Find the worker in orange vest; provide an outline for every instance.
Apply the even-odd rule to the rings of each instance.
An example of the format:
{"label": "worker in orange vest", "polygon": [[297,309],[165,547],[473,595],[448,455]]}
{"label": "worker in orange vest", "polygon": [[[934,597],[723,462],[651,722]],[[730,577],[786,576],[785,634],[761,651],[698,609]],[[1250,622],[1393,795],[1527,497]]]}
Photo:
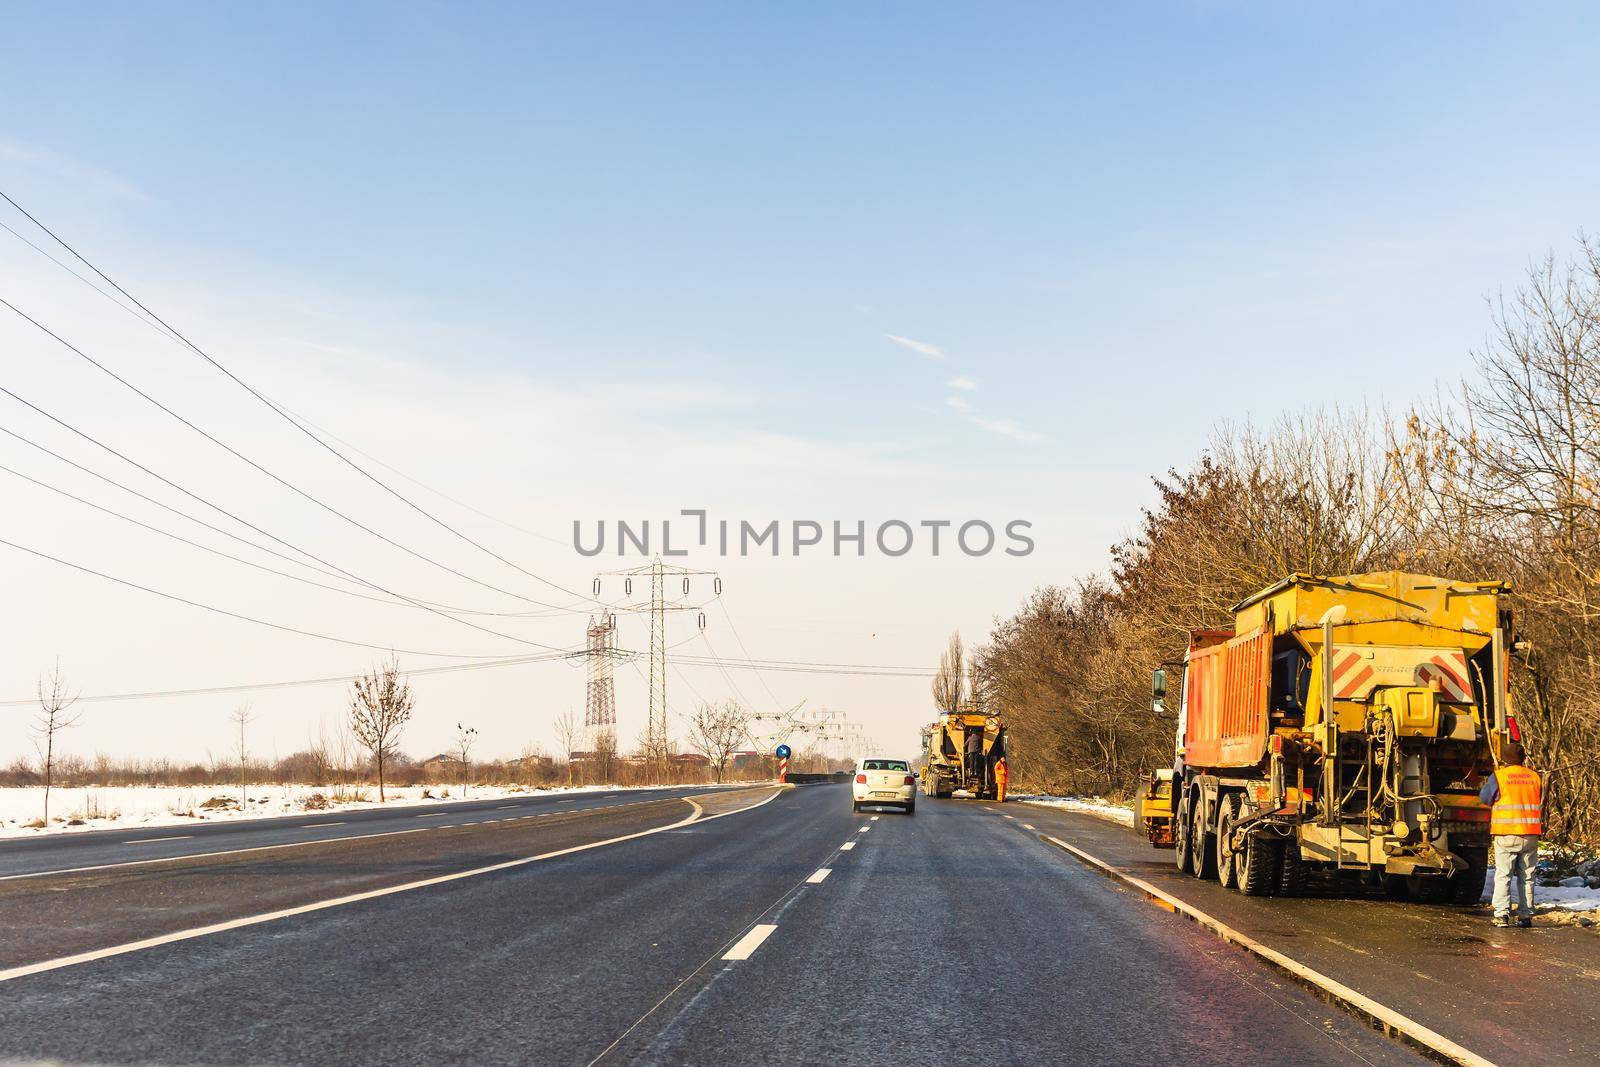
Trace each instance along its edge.
{"label": "worker in orange vest", "polygon": [[[1493,898],[1493,923],[1499,927],[1509,927],[1514,920],[1518,927],[1531,927],[1533,912],[1533,881],[1542,829],[1542,782],[1538,773],[1523,765],[1524,757],[1522,745],[1510,740],[1501,751],[1501,765],[1480,792],[1480,801],[1491,806],[1491,833],[1495,871]],[[1513,900],[1513,880],[1517,884]]]}
{"label": "worker in orange vest", "polygon": [[1004,802],[1006,798],[1007,786],[1009,774],[1006,759],[1002,755],[995,764],[995,774],[997,802]]}

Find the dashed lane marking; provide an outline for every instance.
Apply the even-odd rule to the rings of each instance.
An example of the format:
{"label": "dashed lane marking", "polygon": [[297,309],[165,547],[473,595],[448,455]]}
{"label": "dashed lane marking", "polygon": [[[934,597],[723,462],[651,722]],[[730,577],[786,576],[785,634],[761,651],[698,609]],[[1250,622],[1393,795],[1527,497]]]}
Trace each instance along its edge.
{"label": "dashed lane marking", "polygon": [[313,824],[305,824],[302,828],[306,829],[331,827],[345,825],[344,821],[335,821]]}
{"label": "dashed lane marking", "polygon": [[808,884],[818,884],[824,881],[831,873],[831,868],[820,868],[806,879]]}
{"label": "dashed lane marking", "polygon": [[449,814],[448,812],[436,812],[434,813],[427,813],[415,815],[414,817],[419,819],[428,818],[443,817]]}
{"label": "dashed lane marking", "polygon": [[868,820],[874,822],[879,820],[880,816],[874,815]]}
{"label": "dashed lane marking", "polygon": [[1035,825],[1023,823],[1022,827],[1031,831],[1036,829]]}
{"label": "dashed lane marking", "polygon": [[869,831],[870,827],[868,826],[863,826],[858,829],[858,833],[865,833]]}
{"label": "dashed lane marking", "polygon": [[849,851],[854,849],[856,842],[852,840],[846,842],[840,846],[840,851]]}
{"label": "dashed lane marking", "polygon": [[173,835],[168,836],[128,840],[122,843],[129,845],[133,845],[192,839],[194,835]]}
{"label": "dashed lane marking", "polygon": [[775,924],[758,924],[753,927],[727,952],[723,955],[722,959],[736,961],[748,959],[755,951],[777,928]]}
{"label": "dashed lane marking", "polygon": [[[650,836],[697,822],[706,822],[754,810],[774,800],[781,793],[774,791],[771,795],[746,807],[707,816],[692,799],[684,798],[692,809],[691,814],[674,823],[606,839],[379,889],[370,890],[265,913],[225,921],[68,956],[0,970],[1,982],[232,930],[475,877]],[[420,832],[418,828],[397,833]]]}

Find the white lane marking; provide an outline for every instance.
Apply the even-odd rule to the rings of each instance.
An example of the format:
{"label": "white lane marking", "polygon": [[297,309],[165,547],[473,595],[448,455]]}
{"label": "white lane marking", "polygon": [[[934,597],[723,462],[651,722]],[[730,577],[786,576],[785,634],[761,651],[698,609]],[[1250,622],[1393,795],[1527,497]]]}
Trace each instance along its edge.
{"label": "white lane marking", "polygon": [[123,844],[131,845],[153,843],[191,839],[194,835],[172,835],[170,836],[126,840]]}
{"label": "white lane marking", "polygon": [[[31,870],[20,875],[0,875],[0,881],[20,881],[24,878],[49,878],[53,875],[80,875],[96,870],[111,870],[117,867],[143,867],[147,864],[179,864],[187,859],[209,859],[214,856],[242,856],[246,853],[261,853],[273,848],[303,848],[308,845],[341,845],[347,841],[370,841],[380,837],[394,837],[399,833],[425,833],[429,830],[443,830],[442,825],[420,825],[409,830],[381,830],[375,833],[350,833],[344,837],[310,837],[303,841],[278,841],[277,845],[249,845],[244,848],[220,848],[210,853],[183,853],[179,856],[151,856],[146,859],[121,859],[113,864],[87,864],[82,867],[56,867],[50,870]],[[614,805],[613,810],[657,803],[659,800],[638,800],[626,805]],[[263,827],[265,829],[300,830],[309,829],[305,824],[291,827]],[[344,825],[344,822],[321,822],[314,825]],[[541,819],[545,816],[519,816],[525,819]]]}
{"label": "white lane marking", "polygon": [[[747,812],[768,804],[782,794],[775,790],[770,796],[743,808],[707,816],[694,800],[682,797],[694,810],[684,819],[659,827],[553,851],[379,889],[371,890],[175,932],[96,950],[1,970],[0,982],[241,928],[488,874],[665,832],[693,823],[705,822]],[[398,833],[419,832],[410,830]]]}
{"label": "white lane marking", "polygon": [[738,941],[721,959],[726,960],[747,960],[762,943],[777,929],[776,924],[757,924]]}
{"label": "white lane marking", "polygon": [[505,810],[517,807],[519,805],[501,805],[494,810]]}
{"label": "white lane marking", "polygon": [[1015,817],[1010,815],[1002,815],[1002,819],[1003,818],[1010,820],[1015,820]]}
{"label": "white lane marking", "polygon": [[881,817],[877,815],[874,815],[870,817],[869,821],[877,821]]}
{"label": "white lane marking", "polygon": [[569,799],[565,800],[558,801],[558,804],[566,804],[577,803],[576,799]]}
{"label": "white lane marking", "polygon": [[818,884],[824,881],[831,873],[831,868],[820,868],[806,879],[807,883],[812,884]]}
{"label": "white lane marking", "polygon": [[840,851],[852,851],[856,844],[854,840],[846,842],[840,846]]}
{"label": "white lane marking", "polygon": [[870,827],[868,826],[863,826],[858,829],[858,833],[865,833],[869,831]]}
{"label": "white lane marking", "polygon": [[438,812],[436,813],[426,813],[413,816],[415,818],[421,819],[426,818],[443,817],[451,813],[448,812]]}
{"label": "white lane marking", "polygon": [[1022,827],[1031,831],[1036,829],[1035,825],[1023,823]]}
{"label": "white lane marking", "polygon": [[343,821],[328,822],[313,824],[304,824],[303,829],[320,828],[324,828],[345,825]]}
{"label": "white lane marking", "polygon": [[1068,843],[1050,835],[1045,835],[1045,839],[1099,870],[1137,888],[1183,915],[1210,929],[1224,941],[1234,943],[1292,975],[1320,988],[1354,1009],[1466,1067],[1496,1067],[1493,1063],[1404,1015],[1273,949],[1230,927],[1201,910],[1141,879],[1126,873]]}

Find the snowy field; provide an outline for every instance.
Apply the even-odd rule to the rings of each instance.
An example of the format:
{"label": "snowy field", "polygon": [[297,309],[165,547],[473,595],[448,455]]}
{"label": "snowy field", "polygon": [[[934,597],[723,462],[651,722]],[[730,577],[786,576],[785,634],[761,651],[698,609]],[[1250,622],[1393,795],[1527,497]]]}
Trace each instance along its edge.
{"label": "snowy field", "polygon": [[1130,827],[1134,825],[1134,815],[1131,805],[1117,804],[1102,797],[1084,796],[1059,796],[1018,794],[1008,798],[1031,804],[1089,814]]}
{"label": "snowy field", "polygon": [[[130,827],[184,825],[247,818],[285,817],[319,811],[348,811],[378,806],[376,786],[346,789],[346,799],[335,801],[336,788],[305,785],[251,786],[246,804],[239,787],[124,787],[52,788],[50,795],[51,822],[49,828],[29,828],[42,815],[44,794],[42,787],[0,788],[0,838],[77,832]],[[593,786],[541,789],[512,786],[473,786],[466,797],[459,784],[386,788],[386,807],[565,793],[612,792],[645,787]]]}

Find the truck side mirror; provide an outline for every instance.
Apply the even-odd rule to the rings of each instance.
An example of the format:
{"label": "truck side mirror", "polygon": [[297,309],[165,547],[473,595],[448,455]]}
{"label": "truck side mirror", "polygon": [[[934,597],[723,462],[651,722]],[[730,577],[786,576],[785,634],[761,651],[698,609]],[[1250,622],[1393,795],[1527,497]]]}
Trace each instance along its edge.
{"label": "truck side mirror", "polygon": [[1167,694],[1167,678],[1166,671],[1160,667],[1153,671],[1152,686],[1153,701],[1162,702]]}

